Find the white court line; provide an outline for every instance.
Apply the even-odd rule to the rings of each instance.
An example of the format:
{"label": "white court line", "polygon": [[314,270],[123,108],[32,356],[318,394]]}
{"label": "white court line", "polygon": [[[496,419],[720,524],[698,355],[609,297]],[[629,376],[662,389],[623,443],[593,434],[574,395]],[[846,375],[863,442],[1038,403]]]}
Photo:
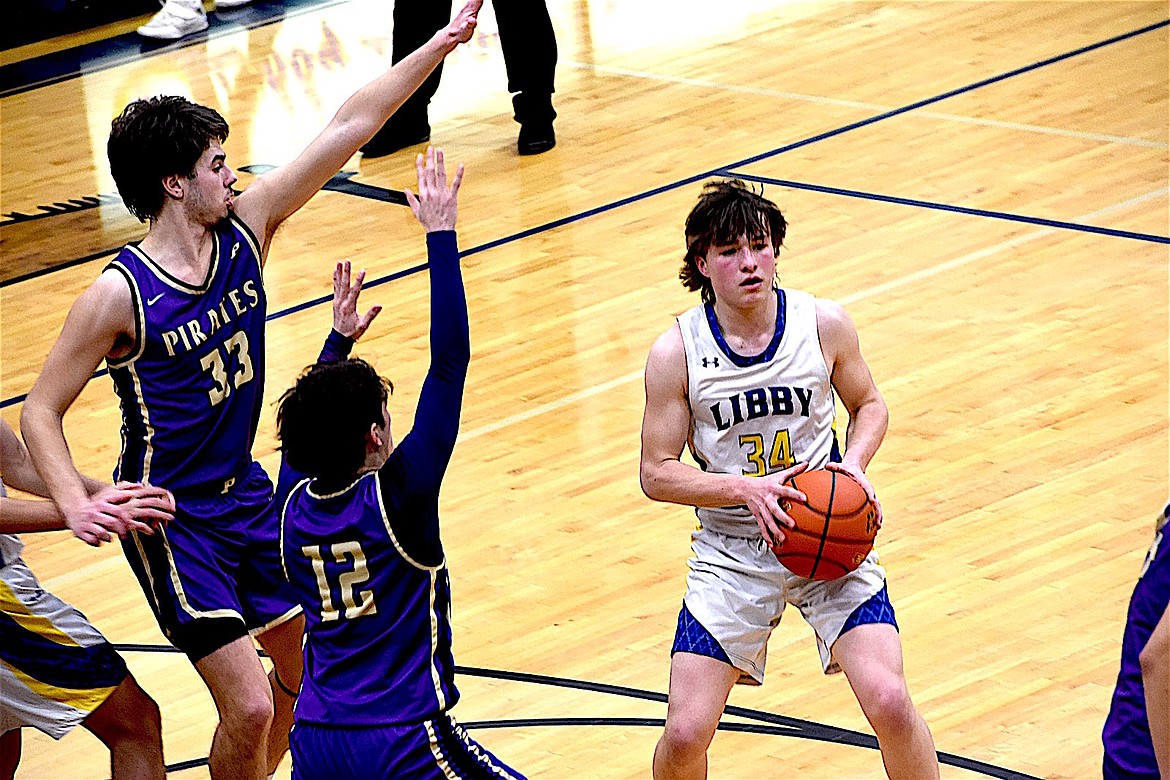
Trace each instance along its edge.
{"label": "white court line", "polygon": [[[565,62],[570,67],[632,77],[715,89],[725,91],[759,95],[812,103],[864,109],[884,114],[894,108],[863,102],[795,93],[696,79],[576,62]],[[1077,139],[1121,144],[1156,149],[1168,149],[1170,145],[1164,142],[1112,135],[1065,130],[1043,126],[986,119],[916,109],[903,116],[912,115],[968,124],[1016,130]]]}
{"label": "white court line", "polygon": [[[1059,232],[1057,228],[1044,228],[1016,237],[968,254],[837,299],[841,304],[850,304],[959,268],[1008,249],[1013,249],[1019,246]],[[460,434],[459,442],[471,440],[507,427],[565,407],[633,381],[642,379],[644,371],[638,370],[569,395]],[[1170,188],[1160,188],[1145,194],[1076,217],[1071,221],[1084,222],[1112,214],[1169,194]]]}

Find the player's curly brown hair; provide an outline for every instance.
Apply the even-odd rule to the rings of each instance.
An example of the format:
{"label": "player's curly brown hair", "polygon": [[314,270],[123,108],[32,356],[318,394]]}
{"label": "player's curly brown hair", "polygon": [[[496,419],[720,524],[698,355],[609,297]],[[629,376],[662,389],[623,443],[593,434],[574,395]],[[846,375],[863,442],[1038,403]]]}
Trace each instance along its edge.
{"label": "player's curly brown hair", "polygon": [[366,435],[372,424],[383,425],[382,408],[394,386],[363,359],[351,358],[338,362],[317,364],[308,369],[278,401],[277,430],[286,461],[292,468],[332,485],[341,483],[357,474],[366,459]]}
{"label": "player's curly brown hair", "polygon": [[770,240],[775,253],[779,253],[787,230],[787,222],[776,204],[763,197],[762,191],[756,192],[740,179],[712,180],[705,184],[698,202],[687,217],[685,231],[687,250],[678,277],[689,291],[701,291],[703,303],[714,304],[714,293],[710,280],[698,269],[698,259],[705,256],[710,247],[734,243],[739,236],[746,235],[749,240]]}

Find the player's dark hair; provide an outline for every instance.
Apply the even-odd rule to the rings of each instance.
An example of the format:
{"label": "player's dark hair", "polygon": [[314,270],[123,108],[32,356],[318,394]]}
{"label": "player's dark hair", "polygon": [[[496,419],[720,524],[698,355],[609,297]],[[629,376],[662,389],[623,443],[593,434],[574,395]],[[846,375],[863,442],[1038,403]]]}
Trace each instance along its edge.
{"label": "player's dark hair", "polygon": [[714,293],[710,279],[702,274],[698,266],[699,258],[704,257],[711,246],[721,246],[734,243],[740,235],[746,235],[750,241],[770,240],[774,251],[778,254],[786,233],[787,225],[785,218],[775,203],[763,197],[762,190],[758,193],[738,179],[707,181],[696,205],[688,215],[685,225],[687,250],[679,275],[681,282],[690,291],[701,291],[702,299],[705,303],[714,303]]}
{"label": "player's dark hair", "polygon": [[285,457],[290,467],[330,484],[340,483],[352,477],[361,469],[366,457],[366,435],[372,424],[383,425],[382,407],[394,387],[390,382],[377,374],[373,367],[358,357],[337,362],[317,364],[309,368],[279,400],[277,412],[277,429]]}
{"label": "player's dark hair", "polygon": [[131,214],[143,222],[157,218],[163,207],[165,194],[161,179],[173,175],[193,177],[196,163],[214,141],[225,142],[229,131],[227,121],[214,109],[197,104],[178,96],[158,96],[147,99],[134,100],[112,123],[107,151],[112,173],[119,193]]}

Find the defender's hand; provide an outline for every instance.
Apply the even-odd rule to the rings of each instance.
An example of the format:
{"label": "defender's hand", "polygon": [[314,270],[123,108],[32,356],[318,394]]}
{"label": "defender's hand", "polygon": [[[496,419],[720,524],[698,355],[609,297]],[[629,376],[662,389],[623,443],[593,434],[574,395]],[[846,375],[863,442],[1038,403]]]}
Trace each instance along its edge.
{"label": "defender's hand", "polygon": [[333,301],[333,330],[356,341],[362,336],[382,309],[382,305],[375,305],[364,315],[358,315],[357,302],[366,274],[365,270],[360,270],[355,277],[351,277],[351,262],[346,260],[337,263],[333,275],[334,296]]}
{"label": "defender's hand", "polygon": [[418,182],[418,193],[417,197],[409,188],[404,191],[411,210],[428,233],[454,229],[457,221],[457,197],[465,169],[461,163],[458,167],[453,181],[448,188],[444,154],[442,150],[428,147],[425,155],[419,154],[416,159],[416,167]]}

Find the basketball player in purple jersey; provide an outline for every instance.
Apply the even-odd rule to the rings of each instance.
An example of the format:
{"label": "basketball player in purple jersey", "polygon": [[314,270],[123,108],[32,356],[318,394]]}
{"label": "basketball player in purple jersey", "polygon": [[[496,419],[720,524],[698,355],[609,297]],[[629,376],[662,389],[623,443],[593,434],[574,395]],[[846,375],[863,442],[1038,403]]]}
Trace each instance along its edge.
{"label": "basketball player in purple jersey", "polygon": [[[815,581],[794,575],[771,552],[793,521],[780,508],[785,500],[801,500],[804,495],[784,482],[807,467],[836,469],[854,477],[876,501],[864,471],[885,436],[889,413],[861,353],[855,325],[839,304],[776,284],[776,259],[787,225],[777,206],[735,179],[708,183],[686,221],[686,255],[679,277],[689,290],[701,292],[702,304],[685,312],[652,346],[645,370],[646,403],[642,430],[641,485],[650,499],[694,506],[702,527],[694,535],[685,597],[673,646],[666,725],[652,760],[655,779],[707,777],[707,751],[735,683],[762,684],[768,639],[788,603],[798,608],[815,633],[824,673],[843,671],[878,738],[888,776],[921,780],[940,776],[933,738],[907,692],[900,639],[887,593],[885,572],[874,552],[854,571],[833,581]],[[849,412],[847,447],[842,454],[835,439],[835,395]],[[682,451],[689,446],[699,468],[681,462]]]}
{"label": "basketball player in purple jersey", "polygon": [[291,735],[295,780],[505,778],[523,777],[473,741],[448,713],[458,700],[451,649],[450,582],[440,537],[438,511],[441,482],[455,445],[470,354],[467,311],[454,230],[462,166],[448,188],[443,153],[430,149],[418,159],[418,197],[408,192],[410,206],[427,232],[431,290],[431,364],[421,390],[412,430],[395,447],[386,403],[391,386],[360,358],[313,366],[282,398],[278,410],[278,430],[287,464],[311,476],[291,490],[281,522],[281,559],[306,616],[305,674]]}
{"label": "basketball player in purple jersey", "polygon": [[1170,503],[1158,519],[1154,540],[1146,557],[1130,601],[1121,654],[1121,663],[1110,710],[1103,731],[1104,752],[1103,773],[1105,780],[1153,780],[1170,777],[1170,546],[1164,537],[1170,521]]}
{"label": "basketball player in purple jersey", "polygon": [[[347,100],[321,134],[293,162],[258,179],[237,197],[231,189],[237,178],[227,165],[222,145],[229,128],[218,112],[173,96],[135,101],[114,121],[108,146],[113,176],[129,211],[150,224],[145,239],[124,249],[74,305],[23,410],[21,426],[36,467],[76,536],[95,546],[117,534],[165,635],[191,659],[211,693],[220,716],[208,759],[212,778],[262,778],[273,771],[286,751],[293,701],[300,683],[302,620],[280,572],[276,524],[266,509],[273,496],[271,481],[250,455],[263,396],[265,296],[260,272],[275,230],[325,184],[455,46],[470,39],[482,0],[470,0],[452,22],[418,50]],[[108,363],[122,409],[122,451],[116,473],[121,480],[148,482],[170,490],[176,498],[175,520],[156,537],[137,533],[89,499],[71,458],[61,425],[65,413],[103,358]],[[273,674],[266,676],[249,634],[255,635],[274,662]]]}

